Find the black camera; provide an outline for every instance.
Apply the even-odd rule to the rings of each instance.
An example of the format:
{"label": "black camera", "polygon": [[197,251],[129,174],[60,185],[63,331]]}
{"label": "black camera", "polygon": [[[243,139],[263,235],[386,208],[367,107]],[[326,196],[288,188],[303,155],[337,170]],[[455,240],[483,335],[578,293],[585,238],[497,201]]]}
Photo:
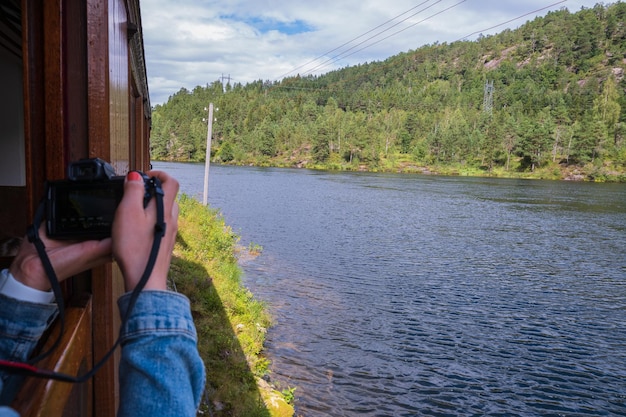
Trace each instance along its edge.
{"label": "black camera", "polygon": [[116,176],[114,168],[106,162],[98,158],[81,160],[70,164],[68,168],[68,180],[53,181],[47,182],[46,203],[46,215],[47,233],[49,237],[56,239],[84,240],[101,239],[111,236],[112,225],[116,209],[123,196],[124,182],[124,176]]}

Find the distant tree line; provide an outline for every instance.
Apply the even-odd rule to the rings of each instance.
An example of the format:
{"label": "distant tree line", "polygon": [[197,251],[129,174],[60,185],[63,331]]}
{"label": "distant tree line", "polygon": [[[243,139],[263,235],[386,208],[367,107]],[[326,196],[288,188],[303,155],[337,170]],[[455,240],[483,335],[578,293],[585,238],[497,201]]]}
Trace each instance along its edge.
{"label": "distant tree line", "polygon": [[152,158],[159,159],[204,161],[207,131],[205,107],[212,101],[218,109],[213,127],[213,158],[225,163],[322,167],[338,169],[395,169],[402,166],[465,166],[483,170],[528,171],[549,167],[584,167],[623,180],[626,169],[626,4],[619,2],[609,5],[601,4],[572,13],[564,9],[539,17],[515,30],[508,30],[493,36],[481,36],[478,40],[429,45],[376,62],[349,67],[319,76],[294,76],[275,82],[261,81],[223,86],[218,81],[190,90],[184,88],[153,109],[151,144]]}

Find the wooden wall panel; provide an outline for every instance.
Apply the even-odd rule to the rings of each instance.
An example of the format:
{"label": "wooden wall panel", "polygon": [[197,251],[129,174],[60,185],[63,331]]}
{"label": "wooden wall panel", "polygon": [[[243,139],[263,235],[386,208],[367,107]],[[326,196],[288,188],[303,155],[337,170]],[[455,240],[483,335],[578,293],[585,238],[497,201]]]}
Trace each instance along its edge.
{"label": "wooden wall panel", "polygon": [[42,98],[44,94],[44,50],[43,11],[41,3],[37,1],[22,0],[22,27],[24,86],[24,123],[27,187],[26,196],[27,222],[20,226],[24,229],[31,222],[38,204],[43,195],[44,189],[46,159],[45,138],[45,111],[46,103]]}
{"label": "wooden wall panel", "polygon": [[87,81],[88,95],[88,125],[89,157],[99,157],[107,161],[111,160],[110,149],[110,126],[109,103],[109,80],[108,26],[109,22],[107,2],[99,1],[87,1],[86,11],[87,27],[87,69],[88,77]]}
{"label": "wooden wall panel", "polygon": [[20,237],[24,235],[26,230],[26,225],[32,221],[27,217],[27,209],[15,210],[15,207],[27,207],[27,187],[0,187],[0,238],[5,237]]}
{"label": "wooden wall panel", "polygon": [[[11,211],[19,217],[19,229],[23,230],[30,221],[43,192],[44,179],[65,178],[67,163],[82,157],[100,157],[111,162],[119,174],[124,174],[131,167],[145,170],[149,169],[149,102],[141,37],[134,36],[131,52],[128,37],[128,21],[140,25],[138,0],[22,0],[23,17],[24,83],[24,102],[27,187],[10,193],[15,205],[26,206],[27,210]],[[116,301],[124,290],[120,271],[114,263],[91,271],[92,304],[93,313],[91,325],[81,324],[78,336],[92,338],[93,358],[98,360],[109,350],[117,338],[120,323]],[[107,363],[96,375],[93,380],[93,408],[95,417],[115,416],[119,402],[118,371],[119,350],[114,360]],[[135,88],[131,95],[131,82]]]}
{"label": "wooden wall panel", "polygon": [[126,6],[123,0],[110,0],[109,5],[109,65],[110,71],[109,86],[110,102],[111,162],[119,175],[128,172],[130,163],[129,159],[131,154],[129,144],[130,123],[129,110],[129,72],[128,49],[127,22]]}
{"label": "wooden wall panel", "polygon": [[[94,311],[93,322],[93,347],[95,362],[99,361],[109,350],[115,342],[119,333],[120,321],[116,301],[123,290],[123,280],[116,264],[109,264],[99,268],[92,270],[93,307]],[[94,401],[95,417],[115,417],[119,404],[119,385],[118,381],[119,373],[118,365],[120,357],[119,348],[112,357],[98,372],[93,379],[95,396]]]}
{"label": "wooden wall panel", "polygon": [[[87,2],[87,42],[88,90],[89,94],[88,115],[89,151],[91,157],[100,157],[112,163],[118,174],[127,172],[129,155],[128,146],[128,81],[125,9],[123,1],[117,0]],[[108,351],[115,341],[119,332],[120,321],[116,303],[118,298],[124,292],[122,275],[116,265],[112,264],[92,270],[92,282],[94,317],[93,335],[94,357],[98,360]],[[114,417],[119,404],[118,363],[119,352],[94,376],[94,389],[95,393],[94,408],[97,417]]]}
{"label": "wooden wall panel", "polygon": [[46,179],[61,179],[65,178],[67,162],[64,117],[65,106],[64,99],[63,67],[64,63],[62,58],[63,48],[63,32],[62,28],[63,0],[48,0],[43,3],[44,13],[43,29],[44,33],[44,65],[45,133]]}
{"label": "wooden wall panel", "polygon": [[145,111],[144,98],[139,91],[136,86],[134,77],[132,76],[130,102],[130,140],[131,162],[131,169],[136,169],[146,171],[150,169],[149,146],[149,136],[148,127],[149,119],[146,118]]}
{"label": "wooden wall panel", "polygon": [[63,44],[64,76],[63,76],[65,103],[65,138],[67,142],[66,153],[69,162],[89,157],[87,134],[87,113],[88,105],[87,82],[86,33],[86,6],[85,1],[65,0],[63,16],[64,23]]}

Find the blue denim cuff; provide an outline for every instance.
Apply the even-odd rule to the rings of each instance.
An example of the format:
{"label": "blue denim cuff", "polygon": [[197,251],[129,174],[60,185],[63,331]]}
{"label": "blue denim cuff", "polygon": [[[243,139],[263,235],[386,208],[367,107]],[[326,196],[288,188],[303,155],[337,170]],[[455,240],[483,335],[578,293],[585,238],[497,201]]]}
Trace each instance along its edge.
{"label": "blue denim cuff", "polygon": [[[46,329],[57,315],[57,304],[44,304],[29,302],[0,294],[0,359],[17,362],[25,362],[37,344],[41,336]],[[0,404],[4,405],[11,402],[21,384],[22,377],[0,371]],[[8,408],[0,407],[0,416],[14,416]]]}
{"label": "blue denim cuff", "polygon": [[56,316],[57,310],[56,304],[43,304],[27,302],[0,294],[0,353],[3,359],[22,361],[26,359],[46,329]]}
{"label": "blue denim cuff", "polygon": [[[141,292],[127,322],[121,330],[121,340],[122,344],[133,338],[148,335],[158,336],[169,335],[182,335],[197,340],[196,330],[191,314],[189,300],[184,295],[168,291],[154,291],[146,290]],[[131,293],[126,293],[117,301],[121,317],[125,317],[130,299]]]}
{"label": "blue denim cuff", "polygon": [[[121,334],[122,349],[119,370],[120,391],[121,397],[118,416],[155,415],[165,417],[196,416],[196,411],[201,401],[205,379],[205,368],[197,349],[197,337],[191,314],[189,301],[184,295],[165,291],[142,291],[127,323],[123,326]],[[123,318],[126,313],[131,294],[126,294],[117,301]]]}

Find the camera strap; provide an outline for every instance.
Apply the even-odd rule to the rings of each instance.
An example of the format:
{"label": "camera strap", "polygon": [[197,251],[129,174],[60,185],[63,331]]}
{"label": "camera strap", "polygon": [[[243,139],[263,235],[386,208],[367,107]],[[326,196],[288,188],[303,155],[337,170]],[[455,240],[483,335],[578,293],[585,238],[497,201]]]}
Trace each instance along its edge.
{"label": "camera strap", "polygon": [[[45,204],[43,200],[37,209],[33,223],[27,230],[27,238],[34,244],[50,282],[59,311],[60,328],[56,341],[48,350],[25,363],[0,360],[0,369],[11,373],[74,383],[81,383],[87,381],[102,367],[113,354],[120,342],[120,335],[114,345],[92,369],[83,375],[75,376],[39,368],[33,365],[50,355],[59,345],[65,329],[65,305],[61,288],[59,281],[45,249],[45,245],[39,235],[39,230],[45,214]],[[154,176],[146,180],[146,193],[155,198],[157,215],[152,246],[146,267],[140,280],[131,293],[127,311],[121,322],[120,333],[127,323],[131,315],[139,295],[145,286],[152,272],[157,259],[161,241],[165,234],[166,226],[164,219],[164,208],[163,199],[164,193],[159,179]]]}

